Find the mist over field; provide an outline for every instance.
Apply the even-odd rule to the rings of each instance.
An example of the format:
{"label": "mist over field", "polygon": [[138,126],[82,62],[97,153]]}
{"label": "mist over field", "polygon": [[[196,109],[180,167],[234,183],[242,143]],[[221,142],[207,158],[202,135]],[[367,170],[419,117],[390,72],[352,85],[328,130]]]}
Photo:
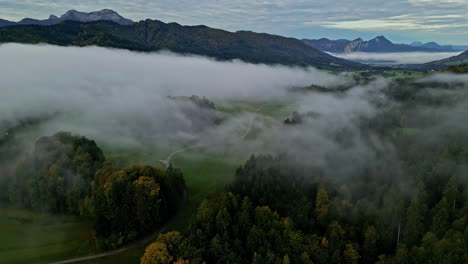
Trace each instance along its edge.
{"label": "mist over field", "polygon": [[[183,56],[166,52],[147,54],[94,47],[84,48],[9,44],[0,46],[0,56],[7,61],[15,61],[15,68],[5,64],[0,66],[3,88],[0,92],[0,127],[3,136],[7,130],[22,122],[33,119],[44,119],[38,129],[42,135],[51,135],[59,131],[70,131],[113,146],[143,146],[150,143],[162,146],[210,146],[209,151],[221,154],[228,148],[235,153],[288,153],[304,164],[312,164],[332,170],[336,177],[344,177],[374,161],[378,151],[386,151],[390,155],[394,148],[389,141],[367,132],[365,136],[358,120],[373,118],[395,104],[384,92],[390,82],[378,79],[366,85],[357,86],[343,93],[324,93],[290,94],[287,88],[314,85],[333,87],[351,83],[345,77],[310,69],[247,64],[239,61],[219,62],[198,56]],[[181,103],[168,97],[193,95],[203,96],[218,102],[226,102],[228,109],[230,100],[259,101],[259,108],[225,119],[222,113],[216,114],[225,121],[214,125],[216,117],[192,103]],[[318,117],[306,120],[298,126],[285,127],[281,121],[261,114],[270,100],[290,100],[291,113],[283,114],[285,120],[294,110],[303,113],[312,113]],[[426,81],[451,80],[451,75],[430,76]],[[346,130],[346,144],[337,142],[336,135]],[[255,138],[246,141],[245,136],[255,131]]]}
{"label": "mist over field", "polygon": [[5,64],[0,67],[3,88],[0,92],[0,128],[4,131],[19,121],[49,115],[59,115],[52,119],[45,133],[52,133],[56,130],[68,130],[98,139],[112,140],[123,143],[126,139],[146,137],[156,139],[162,135],[175,135],[179,132],[189,131],[195,124],[184,115],[178,104],[167,96],[205,96],[211,99],[228,99],[242,98],[264,100],[284,95],[287,87],[308,85],[312,83],[321,85],[338,84],[347,82],[331,74],[323,73],[311,68],[306,69],[247,64],[238,61],[226,62],[218,62],[203,57],[183,56],[166,52],[147,54],[93,47],[84,48],[6,44],[0,47],[0,56],[6,61],[15,61],[15,68]]}
{"label": "mist over field", "polygon": [[384,53],[362,52],[354,52],[352,53],[330,53],[331,55],[345,59],[349,60],[363,63],[368,64],[384,64],[388,65],[403,64],[420,64],[439,60],[459,55],[462,52],[406,52]]}
{"label": "mist over field", "polygon": [[[34,127],[38,136],[52,135],[60,131],[67,131],[88,137],[109,146],[138,148],[153,145],[175,150],[199,146],[217,155],[239,155],[246,157],[253,153],[288,154],[300,163],[325,168],[336,177],[345,177],[356,172],[375,159],[376,148],[391,148],[386,141],[373,136],[369,138],[364,137],[357,121],[361,118],[371,118],[380,112],[376,105],[388,102],[382,91],[388,83],[382,79],[363,86],[357,86],[344,93],[317,93],[295,94],[287,90],[292,87],[305,87],[312,84],[327,87],[333,87],[350,84],[351,80],[343,76],[322,72],[312,68],[301,68],[247,64],[239,61],[219,62],[198,56],[183,56],[166,52],[147,54],[94,47],[86,48],[8,44],[0,46],[0,56],[7,61],[15,61],[15,67],[0,66],[4,90],[0,90],[0,123],[1,135],[25,121],[40,119],[40,124]],[[258,107],[229,117],[217,110],[216,116],[224,121],[215,125],[212,113],[189,102],[182,103],[168,97],[192,95],[203,96],[222,104],[229,109],[232,100],[257,102]],[[263,113],[274,100],[287,100],[290,110],[275,119]],[[318,114],[317,118],[305,120],[303,124],[291,127],[282,123],[294,111]],[[337,142],[335,137],[342,131],[349,132],[347,146]],[[246,138],[253,133],[255,138]],[[155,161],[163,157],[155,157]]]}
{"label": "mist over field", "polygon": [[[197,56],[184,56],[166,52],[148,54],[94,47],[86,48],[8,44],[0,46],[0,56],[7,61],[15,61],[15,68],[5,64],[0,66],[3,88],[0,92],[0,122],[1,136],[17,125],[29,120],[42,119],[37,129],[39,135],[51,135],[60,131],[70,131],[116,147],[138,147],[154,144],[174,149],[194,146],[206,147],[208,151],[222,155],[227,149],[234,153],[288,153],[299,162],[324,168],[336,177],[343,178],[354,174],[369,164],[374,164],[381,151],[396,160],[393,143],[388,140],[363,129],[361,120],[368,120],[376,117],[398,104],[386,92],[391,82],[379,78],[365,85],[358,85],[347,91],[338,93],[313,92],[298,94],[287,91],[292,87],[305,87],[312,84],[327,87],[348,85],[352,82],[343,76],[318,71],[312,68],[297,68],[248,64],[239,61],[221,62]],[[193,95],[204,97],[222,104],[229,109],[232,100],[256,101],[259,107],[229,117],[217,110],[215,114],[190,102],[180,102],[169,97]],[[262,113],[273,100],[287,100],[290,110],[276,119]],[[421,83],[442,82],[467,82],[466,77],[441,74],[423,78]],[[294,126],[284,126],[283,121],[294,111],[315,115]],[[433,93],[444,93],[451,98],[459,92],[454,90],[437,91]],[[429,107],[421,106],[414,113],[436,111]],[[458,120],[458,115],[448,115],[445,121]],[[344,133],[345,142],[336,139]],[[252,133],[256,134],[254,138],[245,138]],[[215,124],[218,118],[223,121]]]}

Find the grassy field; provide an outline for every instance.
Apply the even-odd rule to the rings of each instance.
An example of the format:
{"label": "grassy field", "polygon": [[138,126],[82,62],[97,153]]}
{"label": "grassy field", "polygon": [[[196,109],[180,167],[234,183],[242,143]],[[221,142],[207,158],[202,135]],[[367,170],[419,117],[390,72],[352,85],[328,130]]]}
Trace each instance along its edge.
{"label": "grassy field", "polygon": [[2,208],[0,212],[0,262],[12,264],[21,263],[46,263],[60,259],[91,254],[95,252],[95,243],[90,223],[85,222],[72,217],[37,214],[22,210]]}

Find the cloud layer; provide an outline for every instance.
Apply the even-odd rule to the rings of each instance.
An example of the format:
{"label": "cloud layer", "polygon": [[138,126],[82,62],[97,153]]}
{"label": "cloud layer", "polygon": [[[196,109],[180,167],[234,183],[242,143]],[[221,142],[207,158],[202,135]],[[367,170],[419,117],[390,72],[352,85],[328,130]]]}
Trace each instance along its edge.
{"label": "cloud layer", "polygon": [[8,44],[0,46],[0,58],[14,63],[14,67],[5,63],[0,66],[2,85],[0,92],[0,127],[4,131],[18,122],[33,118],[61,114],[52,120],[44,133],[51,134],[61,130],[68,130],[102,140],[112,140],[123,143],[127,140],[157,140],[161,138],[190,138],[189,134],[199,130],[199,125],[185,113],[197,111],[182,107],[167,96],[188,96],[193,95],[204,96],[217,100],[241,98],[246,99],[267,100],[284,95],[287,87],[309,85],[313,83],[323,85],[343,81],[335,76],[312,69],[291,68],[280,66],[252,65],[238,61],[228,62],[218,62],[202,57],[184,56],[168,53],[160,53],[146,54],[93,47],[85,48]]}
{"label": "cloud layer", "polygon": [[[35,136],[50,135],[60,131],[70,131],[96,140],[100,146],[137,151],[149,151],[156,161],[167,157],[171,152],[194,146],[202,146],[192,152],[195,156],[202,149],[220,157],[246,157],[253,153],[288,153],[300,162],[325,169],[337,177],[349,177],[372,165],[378,171],[382,156],[393,164],[399,160],[394,156],[394,146],[389,140],[365,128],[366,120],[377,118],[387,110],[400,104],[386,97],[387,81],[379,79],[364,86],[357,86],[345,92],[334,93],[309,92],[304,94],[289,92],[287,88],[315,84],[326,86],[346,83],[341,77],[312,69],[303,69],[280,66],[253,65],[237,61],[229,62],[217,62],[206,58],[165,53],[146,54],[93,47],[84,48],[9,44],[0,46],[0,56],[15,65],[1,64],[0,69],[2,84],[0,91],[0,139],[9,129],[22,121],[42,117],[50,118],[28,131]],[[405,113],[415,122],[421,122],[419,117],[429,120],[437,115],[435,125],[442,129],[425,129],[425,134],[440,138],[447,127],[455,128],[466,116],[466,95],[452,89],[440,90],[430,88],[434,81],[450,82],[454,85],[467,82],[466,76],[434,75],[425,81],[429,87],[418,96],[438,95],[454,97],[463,102],[456,106],[445,109],[417,107]],[[204,113],[195,105],[179,103],[167,96],[189,96],[193,94],[206,97],[222,104],[235,104],[233,98],[248,106],[234,112],[219,111],[223,122],[205,122]],[[312,117],[297,125],[285,126],[282,121],[295,110],[303,114],[312,113]],[[270,116],[264,108],[276,108],[278,103],[291,105],[282,116]]]}

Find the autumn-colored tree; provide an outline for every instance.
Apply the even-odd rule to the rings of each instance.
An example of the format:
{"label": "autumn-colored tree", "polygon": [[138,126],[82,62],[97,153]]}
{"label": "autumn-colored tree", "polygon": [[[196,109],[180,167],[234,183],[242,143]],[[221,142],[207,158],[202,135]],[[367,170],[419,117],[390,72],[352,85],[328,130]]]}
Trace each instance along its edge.
{"label": "autumn-colored tree", "polygon": [[172,252],[178,249],[186,247],[188,242],[187,242],[185,237],[180,234],[180,232],[169,232],[165,234],[160,234],[157,239],[157,243],[158,242],[165,244],[169,252]]}
{"label": "autumn-colored tree", "polygon": [[138,221],[140,226],[147,226],[151,227],[156,225],[161,218],[159,215],[159,212],[161,205],[162,200],[160,196],[160,185],[155,181],[157,180],[153,177],[142,176],[133,182],[135,189],[135,193],[134,197],[136,212],[136,217]]}
{"label": "autumn-colored tree", "polygon": [[141,264],[171,264],[174,259],[174,257],[170,255],[164,243],[156,242],[154,242],[147,247],[144,254],[141,259]]}
{"label": "autumn-colored tree", "polygon": [[343,257],[344,263],[351,264],[357,264],[360,257],[359,253],[357,251],[353,246],[352,244],[346,244],[345,248],[343,252]]}

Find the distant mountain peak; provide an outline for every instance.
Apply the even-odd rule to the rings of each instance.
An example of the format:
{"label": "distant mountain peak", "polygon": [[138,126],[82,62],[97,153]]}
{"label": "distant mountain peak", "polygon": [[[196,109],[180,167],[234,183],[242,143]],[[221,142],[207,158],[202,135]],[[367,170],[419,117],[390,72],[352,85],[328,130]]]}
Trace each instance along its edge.
{"label": "distant mountain peak", "polygon": [[133,21],[125,18],[120,15],[115,11],[110,9],[105,9],[88,13],[82,12],[75,10],[70,10],[60,17],[60,21],[68,20],[72,20],[82,22],[89,22],[101,20],[112,21],[119,24],[124,25],[129,25],[134,23]]}
{"label": "distant mountain peak", "polygon": [[410,44],[412,46],[418,47],[423,45],[423,43],[419,41],[415,41]]}
{"label": "distant mountain peak", "polygon": [[382,35],[380,36],[378,36],[373,39],[369,40],[369,42],[373,42],[389,44],[394,44],[384,36]]}
{"label": "distant mountain peak", "polygon": [[72,10],[68,10],[64,15],[71,14],[79,12],[78,11],[74,9],[70,9]]}
{"label": "distant mountain peak", "polygon": [[118,15],[119,14],[115,11],[111,9],[102,9],[101,11],[97,11],[97,12],[104,13],[113,13]]}
{"label": "distant mountain peak", "polygon": [[0,20],[0,27],[4,26],[23,25],[53,25],[68,20],[82,22],[90,22],[102,20],[107,21],[111,21],[117,23],[121,25],[130,25],[134,23],[132,20],[124,18],[115,11],[110,9],[105,9],[88,13],[78,11],[73,9],[68,11],[60,17],[54,15],[50,15],[48,19],[41,20],[29,18],[25,18],[18,22],[13,22],[5,20]]}

